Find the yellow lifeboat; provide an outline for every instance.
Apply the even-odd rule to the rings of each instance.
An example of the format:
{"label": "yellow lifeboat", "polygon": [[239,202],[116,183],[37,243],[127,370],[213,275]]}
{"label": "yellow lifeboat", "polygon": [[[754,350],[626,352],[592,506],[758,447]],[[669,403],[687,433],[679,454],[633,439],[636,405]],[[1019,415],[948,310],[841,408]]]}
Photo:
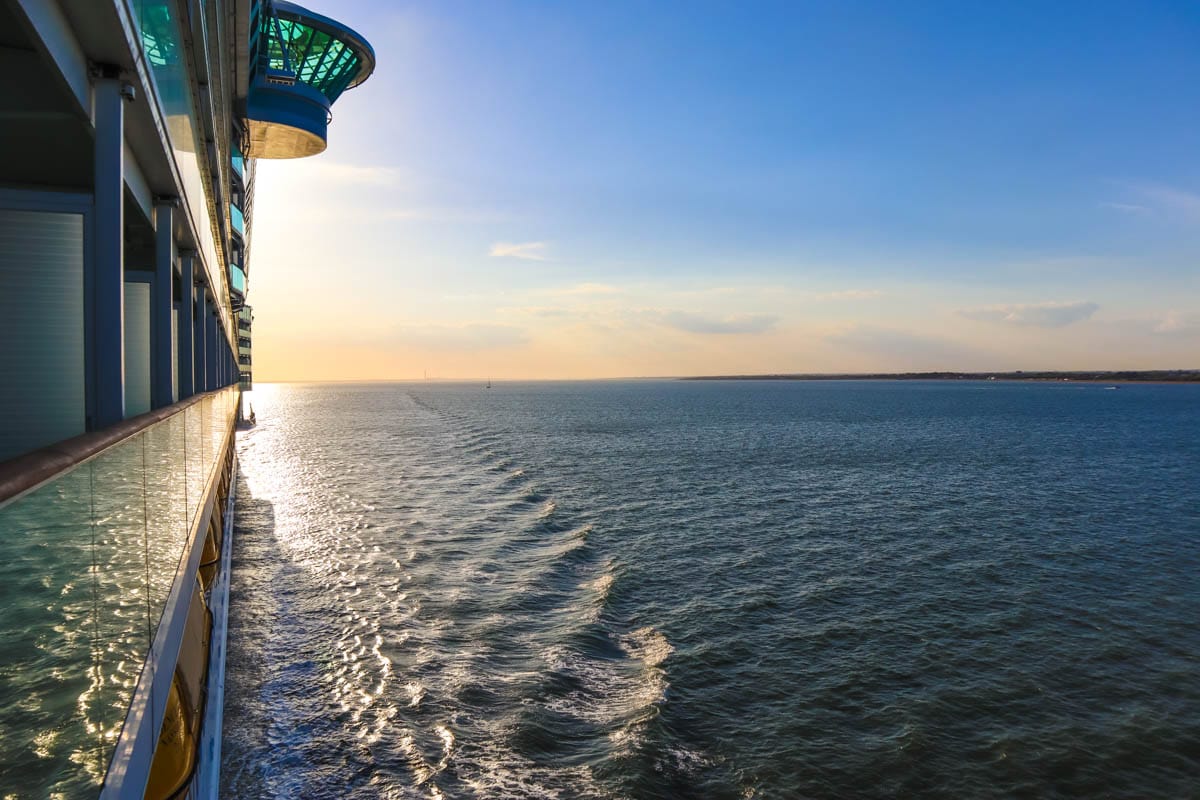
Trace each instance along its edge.
{"label": "yellow lifeboat", "polygon": [[204,687],[207,680],[211,629],[211,614],[206,605],[202,586],[197,583],[193,592],[183,639],[145,794],[146,800],[171,800],[185,796],[191,784],[197,761],[197,749],[204,708]]}

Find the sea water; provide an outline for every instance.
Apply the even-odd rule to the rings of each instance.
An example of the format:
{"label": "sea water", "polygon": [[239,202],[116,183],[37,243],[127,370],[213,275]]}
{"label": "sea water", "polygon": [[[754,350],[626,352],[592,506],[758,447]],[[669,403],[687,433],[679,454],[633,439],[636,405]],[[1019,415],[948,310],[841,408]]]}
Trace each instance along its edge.
{"label": "sea water", "polygon": [[586,798],[1195,797],[1200,788],[1200,386],[980,382],[643,382],[267,385],[253,392],[258,425],[241,436],[222,777],[228,798]]}

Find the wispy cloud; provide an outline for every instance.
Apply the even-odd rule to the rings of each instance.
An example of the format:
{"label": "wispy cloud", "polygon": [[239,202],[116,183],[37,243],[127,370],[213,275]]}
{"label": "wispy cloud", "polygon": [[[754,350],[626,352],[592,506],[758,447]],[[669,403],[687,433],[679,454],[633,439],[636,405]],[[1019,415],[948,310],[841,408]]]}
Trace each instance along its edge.
{"label": "wispy cloud", "polygon": [[746,314],[726,316],[720,316],[686,311],[673,310],[669,311],[651,312],[650,316],[665,325],[685,332],[703,334],[756,334],[768,331],[775,327],[779,321],[777,316],[766,314]]}
{"label": "wispy cloud", "polygon": [[364,166],[319,160],[311,164],[305,164],[306,169],[316,173],[315,178],[323,182],[330,183],[361,185],[393,185],[399,182],[401,176],[399,170],[384,167]]}
{"label": "wispy cloud", "polygon": [[381,223],[420,223],[447,222],[474,223],[494,222],[503,218],[499,215],[485,210],[465,209],[371,205],[357,205],[347,203],[325,206],[300,207],[290,214],[289,219],[292,223],[301,222],[305,224],[321,222],[335,222],[340,225],[349,225],[362,227],[377,226]]}
{"label": "wispy cloud", "polygon": [[397,327],[395,337],[400,343],[431,350],[465,352],[501,349],[524,345],[529,340],[525,329],[509,325],[472,323],[458,326],[428,325],[409,325]]}
{"label": "wispy cloud", "polygon": [[622,290],[618,287],[606,284],[596,283],[581,283],[555,292],[556,294],[571,295],[604,295],[620,293]]}
{"label": "wispy cloud", "polygon": [[1165,211],[1174,215],[1184,217],[1192,221],[1200,221],[1200,194],[1161,184],[1141,184],[1136,186],[1142,195]]}
{"label": "wispy cloud", "polygon": [[882,296],[883,292],[879,290],[871,289],[849,289],[844,290],[821,293],[812,296],[817,300],[855,300],[875,298]]}
{"label": "wispy cloud", "polygon": [[1154,332],[1162,334],[1175,334],[1200,332],[1200,313],[1186,312],[1175,310],[1169,310],[1160,323],[1154,327]]}
{"label": "wispy cloud", "polygon": [[960,315],[973,320],[1003,323],[1012,325],[1048,328],[1057,328],[1088,319],[1100,308],[1095,302],[1075,301],[1077,302],[1048,302],[1036,304],[1014,305],[1003,305],[984,308],[959,310]]}
{"label": "wispy cloud", "polygon": [[1146,205],[1133,203],[1111,202],[1101,202],[1099,206],[1110,209],[1133,215],[1144,216],[1152,213],[1152,209]]}
{"label": "wispy cloud", "polygon": [[979,363],[982,353],[948,340],[894,329],[860,325],[828,336],[824,340],[833,345],[873,356],[879,360],[880,368],[890,371],[904,371],[908,370],[933,371],[963,369],[966,365]]}
{"label": "wispy cloud", "polygon": [[489,252],[490,257],[505,258],[512,258],[537,261],[546,261],[545,251],[548,243],[540,241],[522,243],[498,242],[491,245]]}
{"label": "wispy cloud", "polygon": [[482,209],[423,207],[393,207],[380,209],[377,213],[362,212],[372,220],[380,219],[396,221],[451,222],[494,222],[503,219],[503,215]]}
{"label": "wispy cloud", "polygon": [[1200,194],[1174,186],[1159,183],[1143,182],[1117,182],[1127,196],[1119,201],[1105,202],[1099,203],[1103,207],[1136,216],[1175,220],[1189,223],[1200,223]]}
{"label": "wispy cloud", "polygon": [[543,318],[562,318],[576,316],[580,313],[572,309],[548,306],[527,306],[523,307],[506,307],[496,309],[498,313],[521,316],[527,316]]}

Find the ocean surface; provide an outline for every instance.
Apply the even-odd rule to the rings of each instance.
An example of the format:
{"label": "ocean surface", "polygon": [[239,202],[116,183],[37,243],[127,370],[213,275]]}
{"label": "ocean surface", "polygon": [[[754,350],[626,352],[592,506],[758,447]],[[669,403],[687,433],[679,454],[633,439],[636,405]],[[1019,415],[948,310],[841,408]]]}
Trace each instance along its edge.
{"label": "ocean surface", "polygon": [[1200,798],[1200,386],[923,382],[642,382],[265,385],[251,395],[259,425],[241,436],[222,778],[227,798]]}

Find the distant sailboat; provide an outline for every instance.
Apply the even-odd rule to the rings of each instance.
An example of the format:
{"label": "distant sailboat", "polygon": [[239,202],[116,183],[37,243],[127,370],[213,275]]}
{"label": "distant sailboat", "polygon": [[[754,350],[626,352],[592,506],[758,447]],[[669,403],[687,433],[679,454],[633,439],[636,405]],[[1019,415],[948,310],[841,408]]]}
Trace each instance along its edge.
{"label": "distant sailboat", "polygon": [[490,389],[492,388],[492,384],[489,376],[487,380],[486,387],[484,388]]}

